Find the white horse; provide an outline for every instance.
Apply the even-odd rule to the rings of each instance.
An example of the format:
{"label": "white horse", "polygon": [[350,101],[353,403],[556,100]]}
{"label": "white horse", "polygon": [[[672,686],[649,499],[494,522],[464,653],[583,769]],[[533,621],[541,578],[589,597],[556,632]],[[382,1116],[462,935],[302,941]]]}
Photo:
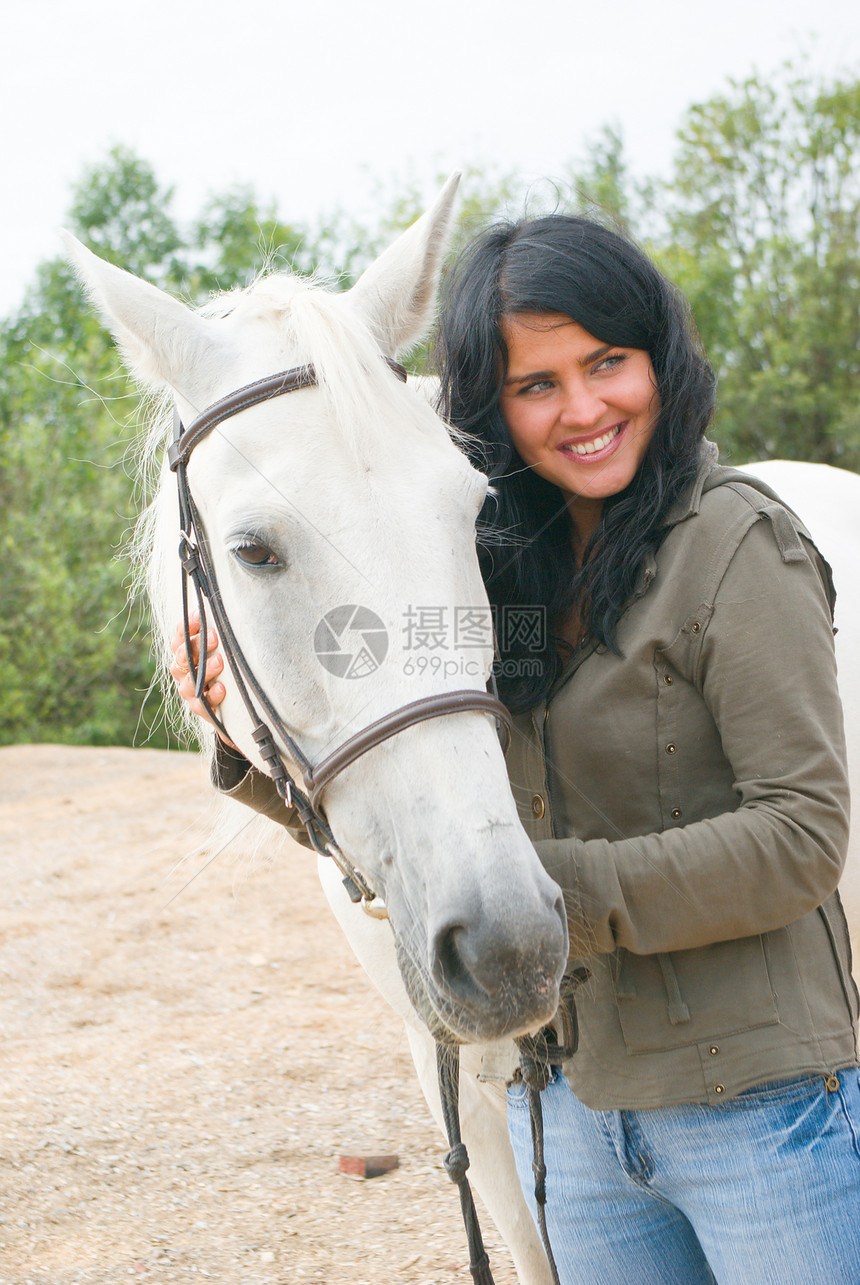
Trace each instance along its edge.
{"label": "white horse", "polygon": [[[420,392],[400,384],[382,360],[414,344],[429,323],[455,187],[450,181],[435,204],[345,295],[333,294],[284,274],[266,278],[200,315],[68,241],[78,271],[141,382],[169,392],[185,424],[225,394],[273,372],[313,362],[319,384],[243,411],[201,441],[187,467],[228,611],[252,666],[312,762],[371,721],[419,697],[466,687],[483,688],[493,660],[488,636],[473,628],[488,610],[475,556],[473,524],[487,488]],[[327,788],[325,809],[337,840],[389,908],[389,923],[367,917],[350,901],[331,861],[318,862],[323,888],[359,961],[404,1021],[425,1097],[442,1125],[431,1026],[442,1024],[463,1039],[460,1110],[473,1181],[510,1249],[522,1285],[549,1285],[550,1271],[516,1176],[507,1133],[503,1087],[477,1079],[485,1046],[542,1025],[555,1011],[567,944],[563,906],[518,822],[495,729],[484,713],[466,712],[411,726],[357,760]],[[383,661],[352,682],[329,672],[314,649],[315,632],[327,612],[347,604],[361,604],[381,619],[389,648]],[[150,589],[168,663],[170,637],[180,612],[175,483],[165,468],[150,517],[151,549]],[[228,674],[222,717],[244,754],[262,768],[249,717]],[[420,665],[410,647],[417,624],[435,630],[431,664]],[[860,512],[860,479],[855,477],[846,522]],[[454,630],[472,624],[468,649]],[[849,707],[860,727],[856,681]],[[833,538],[848,547],[847,527]],[[806,517],[803,495],[795,506]]]}
{"label": "white horse", "polygon": [[[246,409],[211,432],[194,450],[187,469],[227,610],[251,665],[306,757],[315,764],[354,733],[418,698],[469,688],[484,691],[494,657],[488,607],[475,553],[474,524],[486,492],[486,479],[473,469],[421,392],[400,382],[384,361],[413,346],[430,324],[456,186],[451,180],[429,212],[402,236],[347,293],[336,294],[285,274],[273,275],[198,315],[154,287],[104,262],[69,238],[70,257],[139,381],[169,393],[185,425],[217,400],[269,374],[313,363],[318,384]],[[430,1023],[476,1045],[534,1030],[554,1015],[567,954],[566,920],[560,891],[545,873],[517,817],[496,727],[485,713],[466,710],[411,726],[359,758],[327,786],[323,807],[339,845],[388,907],[389,922],[372,920],[350,902],[332,862],[320,862],[324,889],[369,975],[407,1021],[430,1106],[440,1113]],[[539,1238],[519,1192],[505,1126],[503,1097],[497,1093],[494,1123],[478,1120],[481,1097],[469,1056],[461,1078],[461,1120],[474,1182],[513,1255],[522,1282],[541,1285],[549,1279]],[[150,592],[166,650],[180,610],[176,482],[165,468],[151,512]],[[387,638],[387,654],[352,680],[331,672],[313,645],[321,620],[345,605],[360,605],[383,623],[369,644]],[[233,677],[227,675],[223,717],[232,738],[252,762],[265,769]],[[434,629],[434,647],[424,655],[413,648],[418,628]]]}

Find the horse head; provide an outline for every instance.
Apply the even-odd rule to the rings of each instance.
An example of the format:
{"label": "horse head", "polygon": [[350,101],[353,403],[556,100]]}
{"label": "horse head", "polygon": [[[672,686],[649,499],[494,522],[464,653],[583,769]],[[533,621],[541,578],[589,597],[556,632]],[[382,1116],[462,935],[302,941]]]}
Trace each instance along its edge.
{"label": "horse head", "polygon": [[[412,701],[461,689],[485,690],[493,660],[489,609],[477,562],[474,527],[487,487],[421,393],[400,381],[387,362],[417,342],[431,320],[456,184],[450,180],[435,203],[347,292],[338,293],[288,273],[274,273],[198,312],[93,255],[68,237],[70,257],[139,381],[168,393],[184,424],[233,391],[282,370],[313,365],[315,385],[243,409],[206,435],[188,460],[187,472],[227,614],[254,675],[307,761],[317,763],[359,730]],[[443,1038],[484,1041],[536,1028],[554,1014],[567,951],[565,914],[559,890],[544,872],[516,814],[496,728],[487,714],[473,708],[406,727],[354,760],[327,785],[322,806],[337,844],[386,904],[404,980],[419,1015]],[[165,647],[181,612],[175,482],[165,465],[148,518],[151,597]],[[226,673],[223,718],[231,737],[252,763],[264,768],[235,674]],[[292,766],[290,743],[278,748]]]}

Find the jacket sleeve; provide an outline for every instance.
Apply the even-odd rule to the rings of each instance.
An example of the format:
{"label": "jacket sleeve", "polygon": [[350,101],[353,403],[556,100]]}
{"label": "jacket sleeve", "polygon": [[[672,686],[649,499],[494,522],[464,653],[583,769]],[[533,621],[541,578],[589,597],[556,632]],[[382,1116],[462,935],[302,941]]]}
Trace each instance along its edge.
{"label": "jacket sleeve", "polygon": [[297,842],[312,849],[306,828],[299,819],[296,809],[286,806],[270,777],[255,767],[238,751],[226,745],[220,738],[216,738],[215,750],[210,768],[211,782],[219,792],[242,803],[282,825]]}
{"label": "jacket sleeve", "polygon": [[783,561],[768,520],[756,521],[740,542],[717,589],[702,632],[694,681],[715,721],[733,777],[738,809],[658,833],[620,840],[540,840],[535,845],[544,866],[566,892],[574,954],[609,952],[620,946],[642,955],[696,947],[759,934],[787,925],[821,905],[837,886],[847,853],[849,804],[842,710],[838,694],[830,608],[815,550],[799,560]]}

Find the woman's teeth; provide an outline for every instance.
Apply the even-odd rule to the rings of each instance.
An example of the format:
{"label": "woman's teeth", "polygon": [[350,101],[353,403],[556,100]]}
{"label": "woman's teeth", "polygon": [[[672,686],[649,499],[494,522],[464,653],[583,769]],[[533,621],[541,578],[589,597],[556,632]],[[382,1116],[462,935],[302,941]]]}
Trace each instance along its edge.
{"label": "woman's teeth", "polygon": [[616,425],[602,436],[587,443],[581,444],[571,443],[562,448],[577,455],[586,455],[594,453],[606,447],[618,434],[621,431],[622,425]]}

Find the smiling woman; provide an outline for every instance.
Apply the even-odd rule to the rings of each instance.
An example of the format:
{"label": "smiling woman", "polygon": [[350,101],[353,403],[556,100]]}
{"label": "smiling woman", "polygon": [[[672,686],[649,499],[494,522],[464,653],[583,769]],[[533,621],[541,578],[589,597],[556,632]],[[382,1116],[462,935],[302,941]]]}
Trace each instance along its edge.
{"label": "smiling woman", "polygon": [[[860,1097],[855,1040],[858,1006],[837,883],[847,850],[846,762],[834,658],[830,571],[795,515],[760,481],[717,465],[715,448],[703,438],[713,410],[714,382],[681,298],[638,248],[593,221],[558,216],[487,229],[457,265],[442,313],[440,347],[444,413],[472,435],[471,455],[493,482],[482,570],[501,625],[499,687],[516,716],[507,767],[523,822],[546,868],[564,889],[572,951],[591,975],[576,995],[580,1047],[564,1053],[543,1094],[547,1222],[562,1285],[699,1285],[856,1279],[860,1242]],[[510,1063],[497,1072],[509,1081],[509,1126],[524,1192],[533,1188],[528,1092]],[[545,622],[543,637],[505,626],[525,614]]]}

